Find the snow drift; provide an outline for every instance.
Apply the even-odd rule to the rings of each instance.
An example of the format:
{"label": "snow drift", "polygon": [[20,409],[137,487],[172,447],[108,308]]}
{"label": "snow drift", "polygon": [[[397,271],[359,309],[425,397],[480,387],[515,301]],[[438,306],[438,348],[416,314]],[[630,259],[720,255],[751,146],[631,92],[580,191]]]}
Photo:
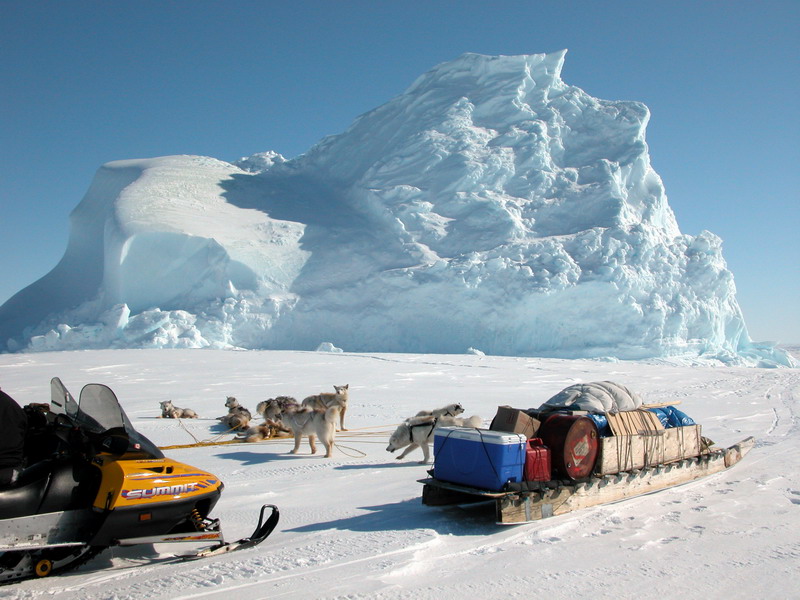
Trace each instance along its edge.
{"label": "snow drift", "polygon": [[696,236],[681,235],[660,178],[651,166],[645,136],[650,111],[640,102],[598,100],[560,80],[565,52],[542,55],[489,57],[470,53],[425,73],[403,94],[357,119],[346,132],[327,138],[294,160],[269,151],[231,164],[208,157],[178,156],[112,162],[101,167],[87,194],[71,215],[71,237],[64,257],[54,270],[0,306],[0,339],[10,351],[126,347],[187,347],[313,349],[326,342],[349,351],[461,353],[471,350],[490,354],[638,358],[689,354],[757,364],[791,364],[787,354],[750,341],[717,235],[705,231]]}

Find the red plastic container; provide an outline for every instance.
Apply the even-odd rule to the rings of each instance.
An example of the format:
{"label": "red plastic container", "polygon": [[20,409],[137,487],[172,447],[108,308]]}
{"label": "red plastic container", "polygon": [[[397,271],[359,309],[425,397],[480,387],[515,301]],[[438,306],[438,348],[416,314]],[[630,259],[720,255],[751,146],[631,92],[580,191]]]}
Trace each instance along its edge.
{"label": "red plastic container", "polygon": [[532,481],[545,482],[550,481],[552,477],[551,460],[550,450],[545,446],[540,438],[532,438],[527,440],[523,477],[527,481]]}

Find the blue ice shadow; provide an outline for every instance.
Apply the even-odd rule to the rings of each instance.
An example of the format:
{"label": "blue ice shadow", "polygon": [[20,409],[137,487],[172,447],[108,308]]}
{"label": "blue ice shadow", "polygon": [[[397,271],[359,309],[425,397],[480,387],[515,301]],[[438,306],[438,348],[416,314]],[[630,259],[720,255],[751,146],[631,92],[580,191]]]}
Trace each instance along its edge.
{"label": "blue ice shadow", "polygon": [[280,453],[261,453],[249,451],[223,452],[215,455],[216,458],[239,461],[243,466],[247,466],[280,460],[297,460],[300,458],[309,458],[318,457],[323,460],[324,454],[324,450],[315,455],[311,454],[290,454],[288,451]]}
{"label": "blue ice shadow", "polygon": [[355,516],[310,524],[285,530],[291,532],[310,532],[334,530],[346,530],[362,532],[381,531],[405,531],[423,529],[432,529],[441,535],[490,535],[497,532],[502,527],[494,522],[494,503],[483,503],[471,505],[467,507],[453,506],[430,507],[422,504],[421,497],[399,502],[357,508],[368,512]]}

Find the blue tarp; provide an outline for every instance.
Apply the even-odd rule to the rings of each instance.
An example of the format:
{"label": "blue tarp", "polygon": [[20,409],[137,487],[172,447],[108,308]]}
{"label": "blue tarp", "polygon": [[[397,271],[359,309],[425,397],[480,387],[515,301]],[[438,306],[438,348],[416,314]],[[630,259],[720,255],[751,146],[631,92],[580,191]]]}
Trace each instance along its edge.
{"label": "blue tarp", "polygon": [[[663,407],[648,409],[656,414],[665,429],[668,428],[694,425],[695,423],[693,419],[673,406]],[[595,422],[600,437],[608,437],[613,435],[606,416],[603,414],[589,414],[588,416]]]}
{"label": "blue tarp", "polygon": [[667,406],[665,407],[653,408],[649,410],[657,415],[662,424],[666,428],[677,427],[694,425],[695,423],[693,419],[673,406]]}
{"label": "blue tarp", "polygon": [[609,425],[608,420],[606,416],[602,414],[589,414],[588,416],[594,421],[597,427],[599,436],[602,437],[608,437],[612,435],[612,432]]}

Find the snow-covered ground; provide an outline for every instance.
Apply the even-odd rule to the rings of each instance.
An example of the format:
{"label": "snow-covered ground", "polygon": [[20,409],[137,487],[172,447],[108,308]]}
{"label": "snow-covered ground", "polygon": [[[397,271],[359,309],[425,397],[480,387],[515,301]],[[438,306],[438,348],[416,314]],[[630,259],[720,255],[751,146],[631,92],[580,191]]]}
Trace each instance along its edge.
{"label": "snow-covered ground", "polygon": [[[106,383],[115,390],[135,426],[160,446],[217,438],[225,397],[232,394],[252,410],[260,399],[286,394],[300,398],[349,382],[348,432],[339,435],[333,459],[309,455],[305,444],[299,456],[288,455],[289,441],[167,450],[168,456],[218,474],[227,486],[215,510],[230,540],[250,534],[261,503],[278,504],[282,518],[272,537],[255,549],[193,562],[167,561],[168,548],[110,549],[76,571],[61,576],[0,587],[0,598],[116,599],[239,598],[575,598],[796,598],[800,582],[800,371],[643,362],[544,359],[463,355],[365,354],[264,351],[164,350],[102,350],[94,351],[0,355],[0,386],[21,403],[48,401],[50,377],[59,376],[75,396],[86,382]],[[726,446],[752,435],[759,441],[751,453],[731,470],[684,486],[527,525],[495,526],[491,509],[422,506],[419,479],[427,475],[419,450],[401,462],[384,450],[390,433],[403,418],[456,400],[488,422],[499,404],[533,408],[571,383],[606,379],[617,381],[642,394],[648,402],[680,402],[681,409],[703,425],[703,434]],[[158,419],[160,400],[197,410],[204,419],[184,422]]]}

